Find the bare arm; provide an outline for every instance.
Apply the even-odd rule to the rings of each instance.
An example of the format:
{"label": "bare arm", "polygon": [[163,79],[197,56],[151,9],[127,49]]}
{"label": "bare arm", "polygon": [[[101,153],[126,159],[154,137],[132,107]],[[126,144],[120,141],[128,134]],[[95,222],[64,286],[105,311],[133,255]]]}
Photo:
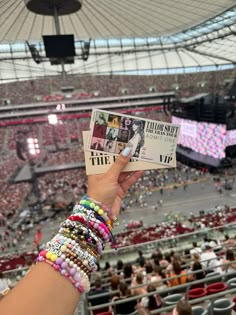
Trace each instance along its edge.
{"label": "bare arm", "polygon": [[[68,279],[45,262],[41,262],[31,268],[29,272],[16,286],[0,303],[0,314],[5,315],[73,315],[79,301],[80,295],[78,291]],[[129,161],[130,156],[126,149],[125,154],[119,156],[113,166],[106,174],[93,176],[90,177],[88,183],[88,190],[89,196],[101,202],[112,209],[114,215],[118,216],[122,199],[129,188],[141,176],[143,172],[125,173],[121,173],[123,169]]]}
{"label": "bare arm", "polygon": [[80,296],[77,290],[73,287],[72,283],[62,276],[50,266],[45,263],[40,263],[33,267],[8,295],[4,297],[0,304],[0,314],[9,315],[50,315],[73,315],[76,307],[79,301]]}

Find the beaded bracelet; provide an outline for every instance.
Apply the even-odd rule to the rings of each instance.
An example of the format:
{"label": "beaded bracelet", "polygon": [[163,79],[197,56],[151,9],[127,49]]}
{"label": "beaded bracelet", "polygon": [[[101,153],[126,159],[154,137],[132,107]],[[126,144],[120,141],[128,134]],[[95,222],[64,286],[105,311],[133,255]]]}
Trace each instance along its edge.
{"label": "beaded bracelet", "polygon": [[65,236],[58,234],[51,240],[51,241],[47,243],[47,249],[54,254],[59,256],[67,251],[67,248],[73,252],[82,260],[84,265],[85,265],[93,271],[97,271],[97,267],[96,263],[97,261],[95,257],[90,254],[86,251],[83,251],[81,248],[75,241],[65,237]]}
{"label": "beaded bracelet", "polygon": [[97,201],[86,195],[85,195],[80,202],[80,204],[85,204],[91,208],[95,210],[94,211],[98,212],[100,211],[98,210],[103,210],[99,212],[102,213],[103,215],[102,211],[106,213],[108,213],[107,214],[112,222],[114,222],[118,221],[117,217],[115,217],[111,209],[106,206],[103,204]]}
{"label": "beaded bracelet", "polygon": [[105,242],[109,242],[110,240],[110,232],[104,223],[103,223],[98,220],[92,220],[89,222],[87,222],[85,217],[78,213],[68,217],[69,220],[73,221],[77,221],[84,224],[87,224],[89,228],[93,230],[93,229],[97,230],[99,234]]}
{"label": "beaded bracelet", "polygon": [[76,204],[71,215],[63,222],[61,223],[59,232],[46,246],[46,250],[41,251],[37,259],[37,262],[45,262],[52,266],[56,270],[71,281],[74,286],[81,293],[85,290],[89,290],[90,286],[89,279],[91,272],[97,270],[97,261],[104,247],[104,243],[111,243],[115,248],[115,241],[111,231],[113,227],[113,223],[117,220],[110,209],[93,199],[86,196],[80,201],[81,202]]}
{"label": "beaded bracelet", "polygon": [[[91,230],[88,231],[87,227],[81,224],[79,224],[76,222],[71,221],[71,220],[68,219],[61,223],[61,227],[67,227],[76,231],[77,229],[78,231],[80,230],[84,232],[83,235],[88,238],[89,243],[90,241],[94,240],[94,243],[98,246],[99,244],[99,248],[101,246],[103,250],[103,243],[100,237],[95,233]],[[89,237],[93,238],[89,240]]]}
{"label": "beaded bracelet", "polygon": [[[78,225],[77,223],[69,220],[65,220],[61,225],[62,228],[69,228],[71,232],[72,230],[74,233],[70,232],[71,238],[77,242],[80,240],[78,238],[83,236],[84,238],[90,246],[96,246],[96,248],[99,254],[101,254],[104,247],[102,242],[100,238],[91,230],[87,231],[89,230],[84,226],[81,224]],[[80,232],[83,233],[81,236],[77,234]]]}
{"label": "beaded bracelet", "polygon": [[52,261],[51,259],[47,259],[45,256],[46,254],[42,252],[40,252],[38,259],[37,257],[37,262],[45,262],[52,266],[55,270],[61,272],[59,273],[69,279],[77,290],[81,293],[85,291],[89,292],[90,286],[89,279],[85,277],[85,273],[81,270],[78,268],[73,267],[69,269],[68,268],[68,264],[59,258],[58,257],[56,261]]}
{"label": "beaded bracelet", "polygon": [[75,241],[82,249],[85,248],[86,248],[87,251],[91,253],[94,257],[98,258],[99,257],[99,253],[98,252],[91,244],[92,243],[87,243],[85,240],[81,239],[78,241],[73,238],[77,236],[71,232],[71,234],[67,229],[63,228],[60,228],[59,233],[66,237]]}

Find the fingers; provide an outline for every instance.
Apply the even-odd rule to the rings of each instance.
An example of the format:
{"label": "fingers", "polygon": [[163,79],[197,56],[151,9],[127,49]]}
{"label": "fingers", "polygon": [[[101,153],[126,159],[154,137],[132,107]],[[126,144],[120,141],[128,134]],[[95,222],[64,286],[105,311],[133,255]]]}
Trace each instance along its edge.
{"label": "fingers", "polygon": [[135,172],[134,172],[125,180],[120,184],[121,187],[125,194],[126,191],[127,192],[130,187],[143,175],[144,171],[137,171]]}
{"label": "fingers", "polygon": [[133,172],[134,171],[128,171],[130,172],[125,172],[121,173],[119,177],[118,182],[121,183],[127,179]]}
{"label": "fingers", "polygon": [[107,176],[111,177],[112,179],[117,181],[120,175],[120,174],[125,167],[129,162],[130,158],[131,148],[127,147],[126,147],[118,157],[115,162],[112,166],[107,173]]}

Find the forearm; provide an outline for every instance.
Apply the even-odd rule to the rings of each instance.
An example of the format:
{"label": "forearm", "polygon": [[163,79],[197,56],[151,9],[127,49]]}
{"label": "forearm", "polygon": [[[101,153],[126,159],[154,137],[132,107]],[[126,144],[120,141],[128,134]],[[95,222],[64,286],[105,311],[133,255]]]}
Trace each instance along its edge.
{"label": "forearm", "polygon": [[4,297],[0,304],[0,314],[9,315],[73,315],[76,307],[79,301],[80,295],[79,293],[68,279],[62,276],[49,265],[46,263],[39,263],[31,268],[30,272],[23,278],[9,294]]}

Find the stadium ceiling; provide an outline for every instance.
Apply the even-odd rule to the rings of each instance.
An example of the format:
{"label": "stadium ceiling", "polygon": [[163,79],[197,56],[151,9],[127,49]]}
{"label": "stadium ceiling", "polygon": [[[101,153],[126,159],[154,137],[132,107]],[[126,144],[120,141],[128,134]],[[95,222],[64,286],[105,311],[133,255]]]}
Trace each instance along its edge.
{"label": "stadium ceiling", "polygon": [[[217,69],[228,65],[232,66],[236,65],[236,6],[235,1],[214,0],[154,0],[83,0],[82,10],[77,13],[67,16],[60,17],[60,21],[62,33],[74,33],[76,40],[76,53],[75,64],[65,66],[66,73],[75,75],[92,74],[150,74],[183,72],[191,70],[196,71],[205,67],[213,67]],[[45,51],[42,42],[42,35],[56,34],[52,17],[45,17],[31,13],[25,6],[23,0],[0,0],[0,83],[21,80],[33,79],[49,75],[57,75],[62,73],[61,66],[52,66],[45,58]],[[82,47],[81,39],[87,40],[91,38],[89,58],[86,62],[80,58]],[[34,44],[42,58],[42,62],[36,63],[32,58],[26,40]]]}
{"label": "stadium ceiling", "polygon": [[[61,21],[61,29],[63,34],[74,34],[76,39],[97,39],[138,37],[148,37],[170,35],[191,28],[217,16],[235,6],[235,0],[138,0],[83,0],[81,10],[73,14],[60,17]],[[56,34],[52,17],[48,16],[37,15],[31,12],[27,9],[23,0],[0,0],[0,24],[1,28],[0,37],[1,42],[33,40],[41,40],[43,35],[47,35]]]}

